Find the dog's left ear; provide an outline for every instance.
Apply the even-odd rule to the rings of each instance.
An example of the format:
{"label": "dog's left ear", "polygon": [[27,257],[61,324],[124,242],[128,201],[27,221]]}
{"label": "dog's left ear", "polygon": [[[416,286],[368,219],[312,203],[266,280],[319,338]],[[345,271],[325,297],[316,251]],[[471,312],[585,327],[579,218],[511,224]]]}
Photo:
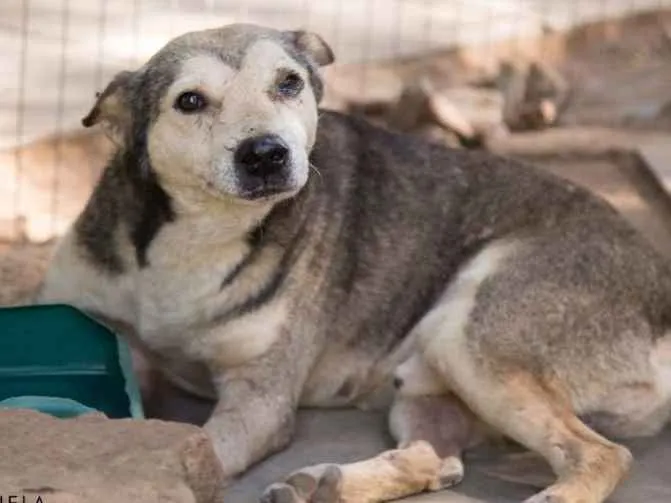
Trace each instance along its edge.
{"label": "dog's left ear", "polygon": [[334,62],[335,58],[332,50],[328,44],[316,33],[302,30],[287,32],[297,49],[311,56],[314,61],[320,66],[327,66]]}
{"label": "dog's left ear", "polygon": [[90,111],[82,120],[82,125],[88,128],[100,123],[104,128],[107,135],[117,144],[123,142],[125,134],[129,130],[131,119],[131,113],[128,92],[129,83],[135,72],[125,71],[117,74],[107,86],[103,92],[97,95],[97,99],[93,107]]}

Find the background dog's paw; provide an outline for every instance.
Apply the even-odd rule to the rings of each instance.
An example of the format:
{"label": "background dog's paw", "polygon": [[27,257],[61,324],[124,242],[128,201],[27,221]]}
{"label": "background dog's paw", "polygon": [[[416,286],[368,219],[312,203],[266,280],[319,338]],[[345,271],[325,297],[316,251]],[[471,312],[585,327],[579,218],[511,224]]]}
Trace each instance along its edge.
{"label": "background dog's paw", "polygon": [[336,464],[325,464],[306,468],[293,473],[287,478],[285,482],[273,484],[266,489],[261,499],[261,503],[339,503],[341,499],[342,471]]}

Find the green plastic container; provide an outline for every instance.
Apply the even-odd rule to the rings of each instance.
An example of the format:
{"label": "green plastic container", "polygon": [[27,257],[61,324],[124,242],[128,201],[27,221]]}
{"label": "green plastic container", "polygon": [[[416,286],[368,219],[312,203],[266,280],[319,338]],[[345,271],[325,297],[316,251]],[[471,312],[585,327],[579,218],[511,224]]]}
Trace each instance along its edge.
{"label": "green plastic container", "polygon": [[86,412],[99,411],[111,418],[144,418],[138,384],[133,373],[129,347],[123,340],[107,328],[80,311],[68,305],[42,305],[0,308],[0,408],[29,408],[63,418],[76,416]]}

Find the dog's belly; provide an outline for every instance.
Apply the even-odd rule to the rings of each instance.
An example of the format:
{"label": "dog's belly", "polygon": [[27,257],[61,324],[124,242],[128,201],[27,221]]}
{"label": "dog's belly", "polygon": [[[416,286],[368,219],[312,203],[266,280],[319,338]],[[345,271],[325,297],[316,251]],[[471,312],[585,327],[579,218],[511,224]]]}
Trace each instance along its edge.
{"label": "dog's belly", "polygon": [[[391,405],[395,393],[394,384],[394,370],[416,351],[417,336],[412,329],[391,348],[381,349],[385,346],[368,343],[359,345],[337,344],[329,346],[314,366],[306,384],[301,399],[301,405],[319,407],[357,406],[363,408],[385,408]],[[329,340],[348,340],[344,334],[332,333]]]}
{"label": "dog's belly", "polygon": [[367,354],[362,350],[355,348],[329,348],[318,361],[308,379],[301,397],[300,405],[308,407],[331,407],[354,406],[365,408],[383,408],[389,406],[393,397],[393,354],[381,359],[376,355]]}

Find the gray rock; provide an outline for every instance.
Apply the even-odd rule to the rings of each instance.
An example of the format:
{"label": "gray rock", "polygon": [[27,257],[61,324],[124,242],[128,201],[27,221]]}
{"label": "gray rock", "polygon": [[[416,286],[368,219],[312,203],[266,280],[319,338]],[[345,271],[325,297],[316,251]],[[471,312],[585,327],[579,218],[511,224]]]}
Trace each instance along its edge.
{"label": "gray rock", "polygon": [[154,420],[109,419],[102,415],[87,415],[72,419],[59,419],[31,410],[0,410],[0,487],[5,497],[17,495],[17,501],[29,503],[45,502],[108,503],[166,503],[216,503],[221,501],[223,475],[209,439],[201,429],[192,425]]}

